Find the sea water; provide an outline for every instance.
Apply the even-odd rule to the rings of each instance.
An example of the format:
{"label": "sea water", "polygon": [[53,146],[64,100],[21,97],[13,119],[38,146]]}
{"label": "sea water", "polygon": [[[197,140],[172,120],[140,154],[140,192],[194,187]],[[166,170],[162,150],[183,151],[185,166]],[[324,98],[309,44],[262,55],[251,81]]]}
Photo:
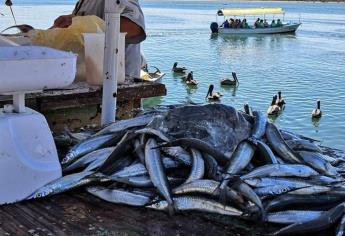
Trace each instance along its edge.
{"label": "sea water", "polygon": [[[278,126],[319,140],[325,145],[336,148],[345,149],[345,3],[277,2],[233,2],[229,3],[212,1],[141,1],[145,15],[148,38],[141,46],[150,65],[159,67],[166,75],[163,80],[167,88],[167,96],[145,100],[145,106],[191,102],[200,103],[209,103],[205,99],[209,84],[215,84],[215,90],[224,93],[220,102],[241,109],[246,101],[253,109],[266,112],[274,94],[281,90],[287,104],[282,114],[273,120]],[[216,17],[217,10],[224,7],[282,7],[286,10],[285,21],[302,22],[301,26],[295,34],[255,36],[231,36],[211,35],[209,24],[217,19],[220,23],[224,17]],[[48,28],[57,16],[70,13],[76,2],[67,0],[51,1],[17,0],[14,9],[18,23],[30,24],[38,28]],[[171,67],[175,61],[193,71],[195,79],[199,81],[197,88],[190,88],[181,81],[180,77],[171,73]],[[236,72],[240,83],[237,88],[219,86],[219,80],[231,76],[231,72]],[[0,16],[0,29],[13,24],[8,8],[0,5],[0,12],[6,16]],[[317,98],[321,100],[322,118],[317,121],[311,119],[311,113],[315,106]],[[247,16],[247,21],[252,24],[255,18]],[[270,16],[265,17],[270,21],[274,18]],[[274,17],[283,19],[282,15]]]}

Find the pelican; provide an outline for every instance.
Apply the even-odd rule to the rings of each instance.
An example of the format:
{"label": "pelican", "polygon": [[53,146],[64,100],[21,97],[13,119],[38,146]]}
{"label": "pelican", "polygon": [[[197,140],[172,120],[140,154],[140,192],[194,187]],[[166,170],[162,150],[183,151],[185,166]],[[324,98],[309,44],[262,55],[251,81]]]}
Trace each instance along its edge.
{"label": "pelican", "polygon": [[208,93],[207,94],[205,98],[207,98],[209,100],[220,100],[220,97],[224,95],[219,92],[213,92],[214,87],[215,86],[211,84],[209,87]]}
{"label": "pelican", "polygon": [[273,98],[271,104],[268,109],[267,112],[268,115],[277,115],[281,110],[281,108],[277,105],[276,104],[277,99],[277,95],[273,96]]}
{"label": "pelican", "polygon": [[284,99],[282,98],[281,91],[278,92],[278,97],[276,101],[276,105],[277,105],[281,108],[283,108],[285,104],[286,104]]}
{"label": "pelican", "polygon": [[312,118],[321,118],[322,114],[322,112],[320,108],[320,101],[318,98],[317,102],[317,106],[312,112]]}
{"label": "pelican", "polygon": [[187,76],[182,77],[182,81],[183,80],[185,81],[187,85],[197,85],[198,83],[198,81],[194,80],[193,75],[193,71],[189,72]]}
{"label": "pelican", "polygon": [[233,86],[239,84],[239,82],[237,78],[237,76],[235,72],[232,72],[232,75],[233,79],[227,78],[220,81],[221,85],[228,85]]}
{"label": "pelican", "polygon": [[186,73],[184,72],[188,69],[187,68],[183,67],[177,67],[178,63],[176,61],[173,66],[172,71],[176,73]]}

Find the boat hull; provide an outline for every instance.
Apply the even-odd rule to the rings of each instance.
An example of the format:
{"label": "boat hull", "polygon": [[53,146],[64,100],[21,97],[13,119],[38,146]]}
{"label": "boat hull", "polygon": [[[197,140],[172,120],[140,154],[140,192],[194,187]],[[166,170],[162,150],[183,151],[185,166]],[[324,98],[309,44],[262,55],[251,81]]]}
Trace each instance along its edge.
{"label": "boat hull", "polygon": [[238,28],[240,29],[228,28],[219,28],[218,31],[219,34],[235,35],[240,34],[273,34],[290,33],[294,33],[298,28],[301,24],[299,23],[297,24],[285,24],[281,27],[276,27],[270,28],[272,27],[264,28],[252,28],[246,29]]}

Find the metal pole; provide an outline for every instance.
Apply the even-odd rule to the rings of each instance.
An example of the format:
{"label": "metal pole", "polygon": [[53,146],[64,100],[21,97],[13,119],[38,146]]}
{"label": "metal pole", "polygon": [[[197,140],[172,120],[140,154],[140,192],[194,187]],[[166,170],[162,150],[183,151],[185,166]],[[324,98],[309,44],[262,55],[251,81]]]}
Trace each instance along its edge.
{"label": "metal pole", "polygon": [[116,112],[117,85],[117,76],[118,72],[117,70],[118,66],[117,65],[119,61],[118,58],[118,51],[120,32],[120,15],[124,9],[124,2],[127,0],[105,0],[105,19],[106,23],[105,42],[104,58],[103,73],[103,86],[102,109],[102,115],[101,126],[106,125],[115,122]]}

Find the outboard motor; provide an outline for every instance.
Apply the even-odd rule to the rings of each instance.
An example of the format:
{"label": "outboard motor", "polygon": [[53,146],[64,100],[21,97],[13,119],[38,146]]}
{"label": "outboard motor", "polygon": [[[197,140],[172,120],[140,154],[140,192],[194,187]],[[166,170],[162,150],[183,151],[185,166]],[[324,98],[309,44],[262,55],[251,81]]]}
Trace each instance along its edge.
{"label": "outboard motor", "polygon": [[0,205],[17,202],[25,199],[31,194],[39,188],[52,181],[61,177],[62,173],[55,145],[51,131],[45,118],[42,114],[29,108],[25,107],[25,93],[38,92],[44,89],[53,89],[65,87],[71,84],[75,78],[76,70],[76,55],[72,53],[57,50],[49,48],[32,46],[15,46],[6,42],[2,40],[2,46],[0,46],[0,79],[1,83],[0,90],[0,94],[5,95],[11,95],[14,103],[5,105],[0,110]]}
{"label": "outboard motor", "polygon": [[210,26],[210,28],[213,34],[214,33],[218,33],[218,27],[219,27],[217,22],[212,22]]}

